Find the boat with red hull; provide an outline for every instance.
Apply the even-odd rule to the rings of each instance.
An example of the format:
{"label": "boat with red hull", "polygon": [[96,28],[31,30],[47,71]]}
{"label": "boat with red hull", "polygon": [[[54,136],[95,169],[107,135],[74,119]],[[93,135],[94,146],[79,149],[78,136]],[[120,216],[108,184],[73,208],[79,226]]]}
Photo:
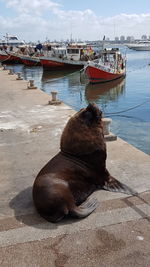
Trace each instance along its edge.
{"label": "boat with red hull", "polygon": [[89,61],[85,67],[84,71],[89,80],[90,83],[102,83],[112,81],[118,79],[122,77],[125,77],[126,73],[126,64],[125,59],[121,54],[118,49],[104,49],[101,54],[100,58],[92,61]]}
{"label": "boat with red hull", "polygon": [[87,61],[91,56],[94,51],[89,47],[87,47],[87,45],[72,44],[65,47],[57,47],[52,50],[49,55],[45,55],[41,57],[40,58],[41,65],[42,65],[44,69],[49,70],[55,70],[74,69],[82,69],[87,62]]}

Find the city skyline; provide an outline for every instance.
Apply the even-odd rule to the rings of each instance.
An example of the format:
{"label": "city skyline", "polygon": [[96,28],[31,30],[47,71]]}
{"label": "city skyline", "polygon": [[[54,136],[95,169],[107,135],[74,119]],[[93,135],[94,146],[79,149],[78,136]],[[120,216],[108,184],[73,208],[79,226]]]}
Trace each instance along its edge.
{"label": "city skyline", "polygon": [[140,39],[142,35],[150,35],[149,25],[150,19],[150,13],[146,12],[150,9],[150,4],[149,0],[142,0],[144,1],[137,0],[133,2],[128,0],[123,4],[118,0],[104,2],[96,0],[91,1],[87,0],[82,2],[78,0],[74,1],[64,0],[56,0],[52,1],[48,0],[0,0],[0,40],[6,33],[15,34],[20,38],[26,41],[43,41],[47,39],[52,40],[65,40],[70,38],[84,40],[102,40],[104,35],[112,40],[114,40],[116,36],[134,36],[135,39]]}

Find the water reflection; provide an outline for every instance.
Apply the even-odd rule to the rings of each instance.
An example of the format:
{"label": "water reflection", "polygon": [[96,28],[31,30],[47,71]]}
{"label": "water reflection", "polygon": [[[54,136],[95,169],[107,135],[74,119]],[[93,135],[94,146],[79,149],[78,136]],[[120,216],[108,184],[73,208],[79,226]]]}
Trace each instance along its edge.
{"label": "water reflection", "polygon": [[7,66],[8,69],[12,69],[14,73],[16,73],[20,72],[24,80],[28,80],[33,79],[35,81],[36,87],[37,85],[40,89],[42,75],[43,73],[43,68],[39,66],[32,67],[28,67],[22,64],[13,64],[15,65],[11,65]]}
{"label": "water reflection", "polygon": [[95,102],[98,104],[107,103],[111,101],[116,101],[119,97],[119,96],[123,94],[125,90],[125,81],[124,77],[113,81],[101,84],[90,84],[86,85],[85,92],[85,98],[86,98],[88,102]]}
{"label": "water reflection", "polygon": [[55,79],[64,78],[65,76],[69,76],[68,75],[73,73],[73,71],[66,70],[64,71],[43,71],[42,77],[41,81],[44,83],[47,83],[52,81],[52,80],[54,81]]}
{"label": "water reflection", "polygon": [[39,67],[37,66],[35,67],[30,68],[32,67],[24,67],[22,73],[25,80],[29,80],[31,79],[35,80],[38,85],[41,81],[41,79],[43,72],[43,68],[39,66]]}

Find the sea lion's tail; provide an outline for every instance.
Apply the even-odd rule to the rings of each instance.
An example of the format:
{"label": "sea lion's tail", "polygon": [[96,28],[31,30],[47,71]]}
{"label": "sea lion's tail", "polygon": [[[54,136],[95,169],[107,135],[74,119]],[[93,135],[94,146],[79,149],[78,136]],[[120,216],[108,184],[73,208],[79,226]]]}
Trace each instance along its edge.
{"label": "sea lion's tail", "polygon": [[104,186],[102,188],[109,191],[115,192],[119,192],[124,193],[130,195],[137,195],[138,193],[126,185],[120,182],[116,179],[114,177],[110,177],[110,179],[109,180],[105,182]]}
{"label": "sea lion's tail", "polygon": [[72,217],[83,218],[89,215],[96,209],[97,205],[97,200],[95,199],[88,199],[79,206],[76,206],[71,210],[69,212]]}

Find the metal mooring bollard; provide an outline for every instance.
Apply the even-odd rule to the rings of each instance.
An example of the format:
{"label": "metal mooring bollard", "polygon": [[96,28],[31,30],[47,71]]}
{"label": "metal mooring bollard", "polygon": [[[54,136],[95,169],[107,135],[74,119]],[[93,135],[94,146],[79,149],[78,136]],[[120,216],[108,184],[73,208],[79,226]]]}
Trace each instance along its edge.
{"label": "metal mooring bollard", "polygon": [[21,72],[19,72],[18,71],[16,80],[23,80],[23,78],[21,76]]}
{"label": "metal mooring bollard", "polygon": [[61,101],[57,100],[57,91],[51,91],[51,94],[52,98],[49,102],[50,105],[57,105],[61,104]]}
{"label": "metal mooring bollard", "polygon": [[7,70],[7,66],[5,65],[3,65],[3,70]]}
{"label": "metal mooring bollard", "polygon": [[9,70],[8,74],[11,75],[15,74],[14,73],[12,69],[9,69]]}
{"label": "metal mooring bollard", "polygon": [[27,88],[30,89],[37,89],[36,85],[35,87],[34,84],[34,80],[29,80]]}
{"label": "metal mooring bollard", "polygon": [[112,119],[108,118],[104,118],[102,119],[103,123],[103,129],[104,135],[108,135],[110,131],[110,125],[112,121]]}
{"label": "metal mooring bollard", "polygon": [[52,97],[52,101],[57,101],[57,92],[56,91],[52,91],[51,93]]}
{"label": "metal mooring bollard", "polygon": [[104,136],[106,141],[115,141],[117,138],[117,136],[111,133],[110,130],[110,125],[112,121],[112,119],[108,118],[104,118],[102,119],[103,125],[103,130]]}

